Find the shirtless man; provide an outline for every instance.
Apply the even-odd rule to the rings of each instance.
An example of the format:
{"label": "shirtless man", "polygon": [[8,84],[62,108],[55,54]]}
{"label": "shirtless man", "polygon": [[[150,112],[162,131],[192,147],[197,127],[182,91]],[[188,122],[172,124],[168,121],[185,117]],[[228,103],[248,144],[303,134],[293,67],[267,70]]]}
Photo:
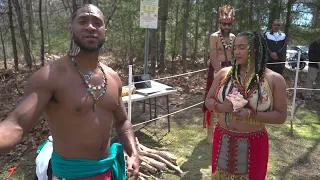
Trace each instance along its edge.
{"label": "shirtless man", "polygon": [[[210,88],[214,78],[214,74],[221,70],[222,68],[226,67],[231,66],[232,50],[233,42],[235,38],[235,35],[231,33],[231,28],[234,21],[234,17],[232,17],[233,12],[233,8],[227,5],[219,8],[220,17],[219,19],[220,25],[220,30],[210,35],[210,63],[208,73],[206,90],[205,99]],[[208,143],[212,143],[213,121],[213,116],[209,110],[203,104],[204,117],[203,126],[207,128],[207,137]]]}
{"label": "shirtless man", "polygon": [[[43,112],[48,123],[53,139],[53,151],[51,159],[53,174],[49,179],[114,180],[125,180],[125,164],[122,146],[117,143],[110,145],[111,130],[114,124],[120,142],[128,155],[127,164],[128,171],[131,175],[130,180],[138,180],[139,164],[139,158],[136,147],[132,124],[127,118],[126,110],[121,97],[122,83],[117,73],[110,68],[98,61],[99,57],[99,51],[105,40],[105,26],[103,13],[94,5],[86,4],[74,12],[70,29],[70,35],[80,50],[76,56],[65,56],[42,68],[32,75],[27,84],[23,100],[7,118],[0,122],[0,154],[5,154],[21,141],[22,137],[32,128]],[[80,162],[73,158],[82,159]]]}

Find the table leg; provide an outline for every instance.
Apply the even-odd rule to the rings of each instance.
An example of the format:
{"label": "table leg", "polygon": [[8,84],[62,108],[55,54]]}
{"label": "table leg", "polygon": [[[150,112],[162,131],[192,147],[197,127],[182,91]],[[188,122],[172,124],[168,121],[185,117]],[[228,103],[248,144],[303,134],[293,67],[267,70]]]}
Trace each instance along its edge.
{"label": "table leg", "polygon": [[[154,101],[155,104],[154,105],[154,118],[157,118],[157,99],[155,96]],[[157,120],[153,122],[155,122],[155,125],[154,134],[157,135],[156,126],[157,128]]]}
{"label": "table leg", "polygon": [[154,101],[155,102],[154,109],[154,118],[157,118],[157,98],[155,96]]}
{"label": "table leg", "polygon": [[151,99],[149,97],[149,108],[150,120],[152,119],[152,110],[151,103]]}
{"label": "table leg", "polygon": [[[166,96],[167,106],[167,113],[170,114],[169,103],[169,95]],[[168,132],[170,132],[170,116],[171,115],[167,116],[168,122]]]}

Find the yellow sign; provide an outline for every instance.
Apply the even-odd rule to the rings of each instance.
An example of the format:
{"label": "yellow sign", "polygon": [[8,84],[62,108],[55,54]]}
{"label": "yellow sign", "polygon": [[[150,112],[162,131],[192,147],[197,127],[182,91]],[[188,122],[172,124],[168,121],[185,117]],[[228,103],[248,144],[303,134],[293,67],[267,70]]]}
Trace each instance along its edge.
{"label": "yellow sign", "polygon": [[140,27],[142,28],[157,29],[158,21],[158,0],[141,0],[140,3]]}

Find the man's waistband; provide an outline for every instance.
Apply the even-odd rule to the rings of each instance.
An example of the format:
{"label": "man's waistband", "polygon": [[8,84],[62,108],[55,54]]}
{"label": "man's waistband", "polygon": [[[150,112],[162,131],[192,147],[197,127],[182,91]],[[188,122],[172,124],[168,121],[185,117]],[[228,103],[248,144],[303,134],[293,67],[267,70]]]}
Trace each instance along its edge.
{"label": "man's waistband", "polygon": [[63,157],[53,151],[51,160],[53,173],[57,177],[69,179],[84,178],[91,177],[101,173],[105,172],[111,168],[112,168],[112,174],[114,180],[126,180],[125,166],[126,168],[125,161],[122,144],[114,143],[110,148],[110,155],[108,158],[100,160],[89,160],[77,158],[72,159]]}

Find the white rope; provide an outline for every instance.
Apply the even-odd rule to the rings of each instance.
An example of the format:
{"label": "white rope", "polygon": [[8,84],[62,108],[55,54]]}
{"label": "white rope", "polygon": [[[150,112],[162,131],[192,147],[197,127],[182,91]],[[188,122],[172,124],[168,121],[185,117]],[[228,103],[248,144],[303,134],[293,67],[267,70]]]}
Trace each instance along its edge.
{"label": "white rope", "polygon": [[191,106],[187,107],[183,109],[181,109],[172,113],[159,117],[153,119],[140,123],[133,125],[133,127],[141,125],[154,121],[158,120],[158,119],[173,115],[174,114],[181,112],[194,107],[204,103],[204,101],[201,102],[196,104],[195,104]]}
{"label": "white rope", "polygon": [[[207,68],[205,69],[203,69],[191,72],[181,74],[170,76],[165,77],[156,79],[151,79],[154,81],[160,80],[167,79],[175,77],[183,76],[186,75],[200,72],[208,70]],[[146,82],[148,82],[152,80],[148,80],[144,81],[134,82],[134,84]]]}
{"label": "white rope", "polygon": [[[283,61],[281,62],[266,63],[269,64],[282,64],[289,63],[287,64],[296,63],[299,61]],[[299,62],[304,62],[308,64],[318,64],[318,62],[313,62],[305,61],[301,61]]]}
{"label": "white rope", "polygon": [[[295,89],[300,90],[314,91],[320,91],[320,89],[316,89],[304,88],[297,88]],[[287,88],[287,90],[294,90],[295,88],[291,88]]]}
{"label": "white rope", "polygon": [[[134,84],[146,82],[152,81],[156,81],[166,79],[175,78],[173,77],[178,77],[186,75],[188,75],[204,71],[208,70],[208,68],[204,68],[206,69],[203,69],[195,71],[185,73],[176,75],[170,76],[154,79],[142,81],[132,83]],[[297,63],[298,61],[287,61],[283,62],[279,62],[267,63],[268,64],[284,64],[289,63],[287,64],[293,63]],[[315,64],[319,63],[317,62],[301,61],[299,62],[304,62],[309,64],[311,63]]]}

